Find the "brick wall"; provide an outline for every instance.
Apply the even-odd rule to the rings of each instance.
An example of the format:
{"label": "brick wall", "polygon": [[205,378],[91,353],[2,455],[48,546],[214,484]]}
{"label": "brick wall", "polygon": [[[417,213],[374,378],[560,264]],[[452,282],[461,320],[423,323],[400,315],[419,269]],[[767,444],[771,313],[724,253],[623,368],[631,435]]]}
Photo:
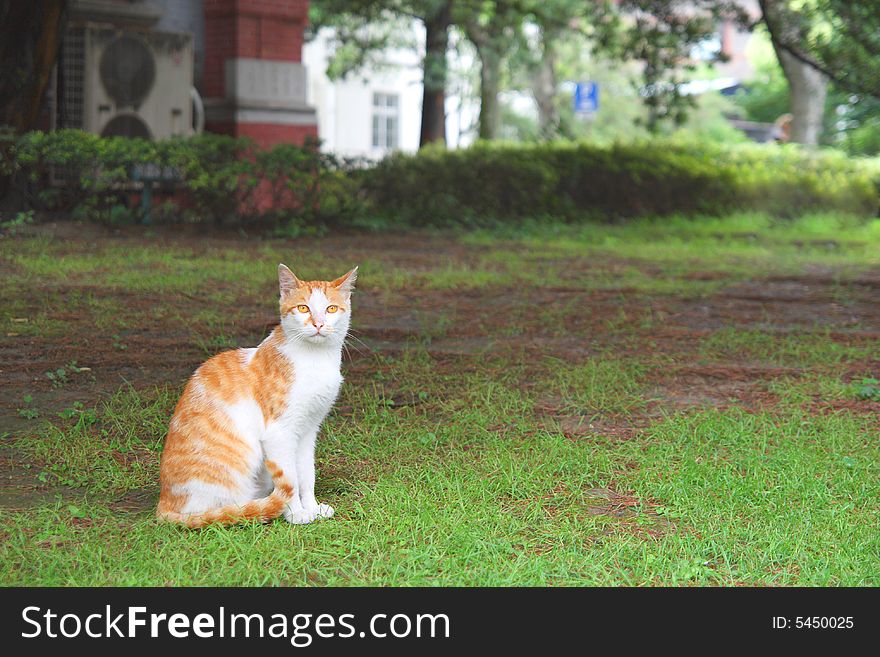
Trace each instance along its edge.
{"label": "brick wall", "polygon": [[318,135],[317,125],[284,125],[264,123],[246,123],[218,122],[213,124],[211,131],[216,133],[239,137],[250,137],[259,147],[267,147],[279,143],[292,143],[301,144],[309,137],[317,139]]}
{"label": "brick wall", "polygon": [[224,97],[224,70],[226,57],[234,56],[236,49],[235,45],[236,37],[235,16],[231,14],[215,16],[209,16],[206,9],[206,29],[205,52],[202,94],[207,97]]}
{"label": "brick wall", "polygon": [[[304,32],[308,15],[308,0],[204,0],[205,26],[205,58],[202,91],[207,102],[228,100],[230,95],[225,88],[227,60],[239,58],[301,63]],[[278,124],[234,122],[228,119],[209,119],[206,125],[207,130],[242,136],[246,134],[265,146],[280,142],[301,143],[307,134],[317,136],[317,127],[280,119]],[[231,117],[237,109],[249,109],[238,105],[234,99],[227,112]],[[306,99],[299,99],[300,111]]]}

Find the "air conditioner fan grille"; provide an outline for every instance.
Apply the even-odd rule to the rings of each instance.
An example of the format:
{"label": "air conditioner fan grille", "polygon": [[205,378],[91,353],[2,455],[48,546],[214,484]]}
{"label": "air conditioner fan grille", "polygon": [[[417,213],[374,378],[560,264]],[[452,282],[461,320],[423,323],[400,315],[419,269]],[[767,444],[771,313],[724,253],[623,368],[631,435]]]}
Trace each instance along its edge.
{"label": "air conditioner fan grille", "polygon": [[129,35],[122,35],[113,40],[103,51],[100,61],[100,79],[109,96],[120,106],[137,106],[144,100],[151,90],[155,81],[156,63],[151,49],[142,39]]}

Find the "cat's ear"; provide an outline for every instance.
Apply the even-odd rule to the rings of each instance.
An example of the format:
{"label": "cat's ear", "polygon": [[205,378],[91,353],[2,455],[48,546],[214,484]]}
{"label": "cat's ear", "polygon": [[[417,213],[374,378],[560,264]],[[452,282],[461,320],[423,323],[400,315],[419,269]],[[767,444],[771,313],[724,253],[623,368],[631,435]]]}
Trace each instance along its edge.
{"label": "cat's ear", "polygon": [[337,289],[346,296],[350,295],[354,288],[357,277],[358,266],[356,267],[344,275],[330,283],[330,286]]}
{"label": "cat's ear", "polygon": [[283,299],[291,294],[301,285],[301,281],[297,278],[289,268],[283,264],[278,264],[278,273],[280,294]]}

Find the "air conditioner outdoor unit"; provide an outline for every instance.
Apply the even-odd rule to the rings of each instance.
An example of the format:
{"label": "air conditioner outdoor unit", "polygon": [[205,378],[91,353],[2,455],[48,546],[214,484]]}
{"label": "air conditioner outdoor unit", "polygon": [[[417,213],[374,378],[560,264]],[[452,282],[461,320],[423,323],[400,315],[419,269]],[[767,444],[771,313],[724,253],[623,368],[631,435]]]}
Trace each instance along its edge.
{"label": "air conditioner outdoor unit", "polygon": [[91,24],[72,27],[65,34],[57,73],[58,77],[55,123],[58,128],[77,128],[104,136],[142,137],[155,140],[193,133],[193,102],[192,97],[194,60],[192,38],[187,34],[126,30],[106,26]]}

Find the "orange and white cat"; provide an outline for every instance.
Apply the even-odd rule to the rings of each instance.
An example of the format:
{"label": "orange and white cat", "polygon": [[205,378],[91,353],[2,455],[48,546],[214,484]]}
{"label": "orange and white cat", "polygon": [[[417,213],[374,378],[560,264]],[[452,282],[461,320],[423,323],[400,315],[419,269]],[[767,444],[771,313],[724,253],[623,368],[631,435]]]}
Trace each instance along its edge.
{"label": "orange and white cat", "polygon": [[334,515],[333,507],[315,500],[315,448],[318,429],[334,403],[343,379],[340,371],[342,347],[350,324],[350,300],[358,268],[333,281],[301,281],[283,264],[278,267],[281,323],[258,347],[226,351],[206,361],[190,379],[172,417],[161,460],[161,490],[157,513],[159,518],[197,528],[211,523],[231,524],[248,519],[270,520],[282,514],[289,523],[303,524]]}

